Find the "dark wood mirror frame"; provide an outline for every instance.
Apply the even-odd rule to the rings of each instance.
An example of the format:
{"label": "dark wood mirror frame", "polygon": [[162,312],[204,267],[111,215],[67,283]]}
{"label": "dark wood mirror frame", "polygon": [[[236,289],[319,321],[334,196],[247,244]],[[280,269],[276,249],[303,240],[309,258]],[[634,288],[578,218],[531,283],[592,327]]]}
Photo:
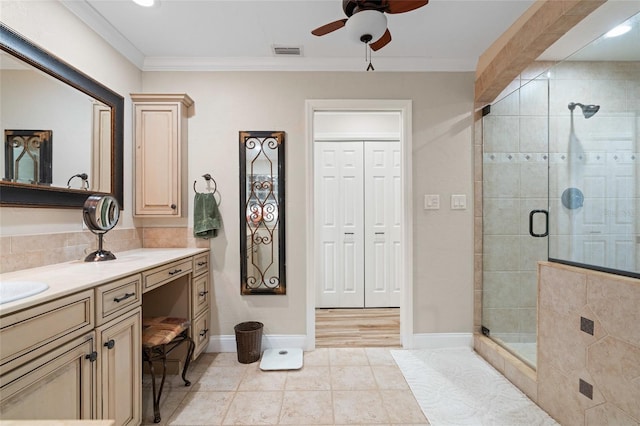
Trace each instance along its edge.
{"label": "dark wood mirror frame", "polygon": [[[0,23],[0,49],[42,71],[70,86],[102,102],[111,108],[112,112],[111,123],[112,136],[111,147],[111,194],[123,208],[123,158],[124,118],[124,98],[110,89],[31,42],[2,23]],[[86,199],[90,195],[89,191],[37,186],[25,184],[0,182],[0,206],[82,208]]]}

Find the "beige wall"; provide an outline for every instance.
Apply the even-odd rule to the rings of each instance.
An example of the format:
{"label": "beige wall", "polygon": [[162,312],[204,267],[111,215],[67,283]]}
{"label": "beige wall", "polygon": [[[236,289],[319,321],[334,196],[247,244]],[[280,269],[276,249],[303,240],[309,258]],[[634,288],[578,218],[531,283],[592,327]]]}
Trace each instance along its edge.
{"label": "beige wall", "polygon": [[[143,91],[186,92],[195,100],[195,115],[189,119],[189,184],[206,172],[216,179],[222,198],[221,210],[225,231],[212,242],[215,298],[224,303],[217,303],[213,313],[214,334],[231,334],[233,325],[240,321],[254,319],[264,322],[266,334],[304,334],[306,310],[306,207],[308,192],[306,161],[309,147],[306,138],[305,99],[411,99],[413,104],[414,302],[414,333],[472,332],[472,210],[450,211],[448,198],[451,193],[466,193],[470,204],[472,196],[472,139],[473,73],[409,73],[205,72],[147,72],[143,79]],[[287,134],[286,168],[287,230],[287,295],[282,297],[240,296],[239,282],[238,155],[238,134],[239,130],[284,130]],[[424,211],[422,198],[425,193],[441,193],[443,208],[438,211]]]}
{"label": "beige wall", "polygon": [[[132,196],[132,154],[131,106],[128,94],[132,92],[186,92],[195,99],[194,115],[189,121],[189,147],[188,187],[204,173],[212,173],[222,197],[221,211],[225,228],[219,237],[211,241],[215,299],[212,334],[233,335],[233,325],[248,318],[264,321],[266,334],[304,334],[306,313],[306,214],[307,192],[305,99],[410,99],[413,103],[414,303],[414,333],[472,332],[473,292],[472,141],[473,73],[290,73],[282,72],[172,73],[150,72],[143,75],[57,2],[0,2],[3,22],[83,71],[125,96],[125,210],[118,228],[133,228],[136,224],[131,216]],[[238,201],[238,130],[266,130],[287,131],[287,256],[288,294],[282,297],[240,296],[239,280]],[[42,250],[43,242],[56,240],[65,245],[70,234],[82,231],[80,210],[2,208],[0,212],[2,231],[2,257],[11,249],[11,235],[21,244],[21,251]],[[170,228],[191,226],[192,218],[144,222],[145,226]],[[423,195],[428,193],[441,194],[442,210],[422,211]],[[467,195],[468,209],[461,211],[450,211],[449,198],[452,193]],[[185,228],[184,243],[194,243],[186,235],[191,231]],[[50,233],[65,234],[59,238],[50,238]],[[139,241],[139,231],[133,241]]]}

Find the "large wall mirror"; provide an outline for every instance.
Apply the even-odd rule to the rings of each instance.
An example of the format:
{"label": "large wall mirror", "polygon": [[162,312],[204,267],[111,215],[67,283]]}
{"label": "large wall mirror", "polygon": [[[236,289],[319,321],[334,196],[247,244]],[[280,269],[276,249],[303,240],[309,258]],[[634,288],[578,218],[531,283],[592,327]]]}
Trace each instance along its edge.
{"label": "large wall mirror", "polygon": [[240,133],[240,236],[241,258],[241,294],[286,294],[285,268],[286,264],[285,251],[285,183],[284,132],[254,131]]}
{"label": "large wall mirror", "polygon": [[1,95],[0,124],[3,146],[0,152],[0,206],[20,206],[81,208],[90,193],[110,194],[123,206],[123,97],[37,46],[0,22],[0,91]]}

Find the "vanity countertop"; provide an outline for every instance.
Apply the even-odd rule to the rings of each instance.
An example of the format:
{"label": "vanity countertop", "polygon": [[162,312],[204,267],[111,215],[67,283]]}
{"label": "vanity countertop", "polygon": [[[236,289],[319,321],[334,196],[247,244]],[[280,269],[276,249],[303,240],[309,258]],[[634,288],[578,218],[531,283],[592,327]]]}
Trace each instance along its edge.
{"label": "vanity countertop", "polygon": [[143,248],[134,250],[116,253],[116,260],[96,262],[86,262],[78,260],[17,271],[0,274],[0,282],[9,281],[34,281],[46,283],[50,288],[38,294],[10,302],[0,304],[0,317],[17,311],[109,282],[167,263],[206,252],[209,249],[201,248]]}
{"label": "vanity countertop", "polygon": [[0,420],[0,426],[111,426],[115,425],[115,420]]}

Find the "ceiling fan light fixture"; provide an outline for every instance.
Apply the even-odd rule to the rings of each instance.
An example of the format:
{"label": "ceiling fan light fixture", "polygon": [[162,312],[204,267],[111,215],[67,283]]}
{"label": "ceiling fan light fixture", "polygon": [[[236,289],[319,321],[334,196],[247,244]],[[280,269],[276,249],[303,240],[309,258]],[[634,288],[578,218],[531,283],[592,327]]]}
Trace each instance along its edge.
{"label": "ceiling fan light fixture", "polygon": [[387,28],[387,19],[384,13],[374,10],[361,10],[350,17],[346,23],[346,29],[351,38],[358,42],[363,42],[367,43],[376,41],[384,34]]}

